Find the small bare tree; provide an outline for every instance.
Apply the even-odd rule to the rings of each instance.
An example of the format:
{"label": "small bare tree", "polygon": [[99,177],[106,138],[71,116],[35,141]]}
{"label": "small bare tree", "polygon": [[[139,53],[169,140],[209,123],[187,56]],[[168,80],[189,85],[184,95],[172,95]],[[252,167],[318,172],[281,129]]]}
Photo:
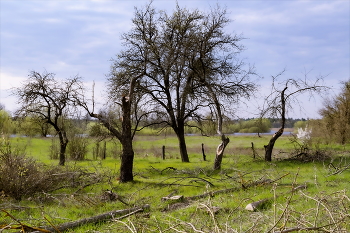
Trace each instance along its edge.
{"label": "small bare tree", "polygon": [[76,77],[60,81],[55,78],[55,74],[46,72],[41,73],[41,74],[35,71],[31,71],[28,78],[22,86],[13,89],[13,94],[18,97],[18,102],[20,106],[19,110],[16,111],[16,115],[21,116],[34,116],[41,119],[42,122],[50,125],[55,129],[60,141],[60,150],[59,165],[65,165],[65,153],[67,145],[69,141],[67,134],[66,119],[74,113],[73,109],[75,105],[73,101],[75,96],[77,96],[81,89],[81,85],[80,78],[76,76]]}
{"label": "small bare tree", "polygon": [[268,144],[264,146],[265,150],[265,161],[272,161],[272,153],[275,143],[279,137],[283,134],[285,127],[286,120],[287,110],[291,110],[297,106],[301,107],[297,97],[301,94],[305,93],[309,93],[310,99],[316,93],[320,93],[328,88],[319,84],[323,81],[323,77],[319,77],[312,81],[306,76],[309,74],[305,73],[304,79],[287,79],[278,83],[278,79],[284,74],[285,70],[276,75],[272,77],[271,92],[265,99],[264,107],[261,112],[261,116],[269,115],[275,117],[279,118],[281,121],[281,125],[279,129],[270,139]]}
{"label": "small bare tree", "polygon": [[[133,162],[134,158],[133,141],[134,136],[137,130],[138,123],[141,119],[141,116],[137,117],[137,108],[140,97],[140,93],[135,93],[137,89],[139,80],[144,76],[144,71],[137,75],[134,73],[122,72],[114,67],[111,72],[108,85],[109,91],[109,97],[112,108],[119,105],[121,115],[117,116],[118,111],[101,111],[97,113],[95,111],[94,93],[92,99],[92,107],[89,107],[89,101],[85,99],[84,95],[81,95],[77,100],[78,104],[84,108],[91,117],[98,119],[109,132],[120,141],[122,148],[119,182],[126,182],[133,181]],[[137,118],[136,122],[133,126],[132,117]]]}

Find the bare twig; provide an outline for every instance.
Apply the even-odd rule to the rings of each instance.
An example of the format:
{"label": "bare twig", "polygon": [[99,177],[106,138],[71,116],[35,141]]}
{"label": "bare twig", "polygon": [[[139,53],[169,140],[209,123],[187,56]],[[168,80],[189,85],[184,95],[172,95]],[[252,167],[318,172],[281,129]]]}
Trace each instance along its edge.
{"label": "bare twig", "polygon": [[[266,232],[270,232],[273,231],[273,230],[282,219],[286,212],[288,208],[292,198],[294,194],[294,192],[292,191],[291,194],[288,199],[287,202],[287,203],[283,211],[283,212],[280,217],[274,224],[272,228],[268,231]],[[298,170],[295,176],[293,183],[293,187],[294,187],[295,183],[296,185],[296,180],[299,173],[299,167]],[[292,187],[292,190],[294,189]]]}
{"label": "bare twig", "polygon": [[276,231],[273,233],[286,233],[296,231],[319,231],[330,232],[324,229],[321,228],[323,228],[334,225],[336,224],[344,221],[344,218],[342,219],[337,222],[332,223],[325,225],[317,227],[316,226],[314,227],[296,227],[290,228],[280,231]]}

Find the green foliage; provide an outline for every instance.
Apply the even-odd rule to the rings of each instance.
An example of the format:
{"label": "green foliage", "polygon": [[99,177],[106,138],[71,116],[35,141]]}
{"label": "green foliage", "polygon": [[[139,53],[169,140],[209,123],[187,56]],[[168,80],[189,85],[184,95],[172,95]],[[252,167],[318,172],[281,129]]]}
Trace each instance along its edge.
{"label": "green foliage", "polygon": [[294,123],[294,129],[296,129],[300,128],[305,129],[307,127],[308,123],[308,121],[298,121]]}
{"label": "green foliage", "polygon": [[206,119],[201,122],[201,127],[204,133],[204,134],[209,135],[215,135],[217,132],[217,124],[216,120],[213,119],[213,116],[209,115],[204,118]]}
{"label": "green foliage", "polygon": [[53,132],[53,131],[50,125],[48,124],[43,120],[37,117],[31,116],[25,116],[27,117],[17,119],[16,123],[17,127],[17,134],[20,134],[32,137],[37,136],[45,137],[49,134]]}
{"label": "green foliage", "polygon": [[0,134],[8,134],[12,133],[13,129],[13,123],[10,114],[4,110],[0,110]]}
{"label": "green foliage", "polygon": [[95,144],[94,148],[93,149],[93,158],[96,159],[98,158],[105,159],[107,155],[106,145],[106,141],[101,141],[103,142],[97,141]]}
{"label": "green foliage", "polygon": [[98,122],[94,121],[87,123],[87,134],[91,137],[97,137],[109,135],[109,133],[107,129]]}
{"label": "green foliage", "polygon": [[348,81],[343,83],[343,87],[341,93],[335,97],[331,99],[326,100],[324,103],[324,108],[320,109],[320,114],[322,117],[322,121],[318,122],[320,127],[323,131],[325,138],[332,140],[339,143],[344,144],[350,141],[350,81]]}
{"label": "green foliage", "polygon": [[60,142],[57,138],[53,138],[52,137],[50,146],[49,155],[50,159],[55,160],[57,160],[59,158],[60,150]]}
{"label": "green foliage", "polygon": [[234,127],[234,132],[247,133],[263,133],[270,132],[271,124],[271,122],[267,119],[261,119],[257,118],[259,119],[253,119],[245,121],[241,121],[236,124],[236,127]]}
{"label": "green foliage", "polygon": [[136,135],[141,136],[156,136],[162,133],[157,129],[149,127],[145,128],[144,128],[141,130],[136,132]]}
{"label": "green foliage", "polygon": [[65,119],[62,119],[65,131],[66,131],[69,139],[76,137],[78,135],[84,135],[87,130],[87,123],[85,120],[81,119],[69,119],[63,118]]}
{"label": "green foliage", "polygon": [[88,138],[81,136],[76,135],[72,138],[71,138],[67,146],[67,154],[71,160],[84,160],[87,154]]}

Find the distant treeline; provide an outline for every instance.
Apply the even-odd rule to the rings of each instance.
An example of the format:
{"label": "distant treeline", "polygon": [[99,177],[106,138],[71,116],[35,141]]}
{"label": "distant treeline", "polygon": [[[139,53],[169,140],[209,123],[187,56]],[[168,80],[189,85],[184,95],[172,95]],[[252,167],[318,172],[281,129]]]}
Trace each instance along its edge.
{"label": "distant treeline", "polygon": [[[285,128],[294,128],[295,123],[301,121],[306,122],[307,120],[308,119],[300,118],[302,119],[298,118],[294,119],[295,118],[287,118],[285,124]],[[271,128],[280,128],[281,126],[281,119],[273,118],[265,118],[269,120],[271,124]],[[241,120],[246,121],[254,120],[254,118],[246,118]]]}
{"label": "distant treeline", "polygon": [[[55,135],[55,133],[48,124],[46,124],[35,118],[28,117],[24,119],[13,119],[6,111],[2,110],[0,112],[0,125],[3,131],[6,131],[11,134],[20,134],[30,136],[38,136]],[[262,119],[256,118],[234,119],[226,118],[223,127],[223,132],[226,134],[241,133],[267,133],[271,131],[271,128],[279,128],[281,125],[280,120],[275,118],[264,118]],[[72,133],[77,134],[93,136],[109,135],[109,133],[101,124],[88,118],[83,119],[66,119],[69,123]],[[185,131],[186,134],[192,134],[215,135],[217,131],[217,122],[210,118],[209,118],[200,122],[196,121],[188,121]],[[172,130],[161,125],[153,125],[153,126],[145,128],[138,132],[139,135],[154,135],[165,134],[169,135],[173,134]],[[288,118],[286,121],[286,128],[293,128],[296,122],[306,122],[306,119],[298,119]],[[146,124],[144,121],[142,125]]]}
{"label": "distant treeline", "polygon": [[[242,133],[267,133],[271,131],[271,128],[277,128],[281,127],[280,120],[275,118],[252,118],[238,119],[234,120],[226,118],[223,125],[223,131],[225,134]],[[199,122],[191,121],[187,122],[187,126],[185,130],[185,134],[195,134],[212,135],[216,134],[217,127],[217,123],[213,120],[208,119],[205,121]],[[152,127],[142,133],[151,134],[156,132],[160,132],[168,134],[172,133],[170,129],[165,129],[161,130],[159,126],[157,127]],[[286,120],[286,124],[285,128],[293,128],[296,122],[306,122],[306,119],[297,119],[289,118]]]}
{"label": "distant treeline", "polygon": [[[226,128],[227,132],[225,133],[267,133],[271,131],[271,128],[279,128],[281,127],[281,123],[280,119],[272,118],[265,118],[261,119],[257,118],[247,118],[245,119],[235,120],[230,123]],[[295,123],[298,122],[302,121],[306,121],[306,119],[299,119],[287,118],[286,121],[285,128],[293,128]]]}

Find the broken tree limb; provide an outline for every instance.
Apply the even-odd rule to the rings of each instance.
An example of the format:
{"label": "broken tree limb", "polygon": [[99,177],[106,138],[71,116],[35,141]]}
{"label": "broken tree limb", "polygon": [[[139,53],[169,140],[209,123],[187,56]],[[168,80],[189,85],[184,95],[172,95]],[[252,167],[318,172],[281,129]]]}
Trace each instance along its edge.
{"label": "broken tree limb", "polygon": [[20,233],[21,232],[34,232],[32,231],[43,232],[49,233],[52,232],[43,228],[35,227],[33,227],[22,223],[22,222],[15,218],[15,217],[5,210],[1,209],[2,212],[6,213],[6,217],[7,216],[14,220],[18,224],[12,224],[0,225],[1,229],[0,229],[1,231],[7,229],[21,229]]}
{"label": "broken tree limb", "polygon": [[[130,209],[116,210],[112,211],[98,215],[89,218],[85,218],[80,220],[64,223],[55,227],[42,227],[42,229],[44,229],[48,231],[49,232],[57,232],[58,229],[60,233],[61,232],[66,231],[66,230],[76,228],[85,224],[98,223],[104,222],[116,219],[120,219],[145,210],[147,210],[151,207],[149,205],[145,205],[141,207],[128,208]],[[38,233],[41,231],[30,231],[34,233]]]}
{"label": "broken tree limb", "polygon": [[296,231],[300,232],[301,231],[321,231],[328,232],[328,231],[321,229],[323,228],[337,224],[344,221],[347,217],[348,216],[344,216],[343,218],[336,222],[328,224],[322,226],[306,227],[295,227],[284,229],[280,231],[274,231],[274,233],[287,233]]}
{"label": "broken tree limb", "polygon": [[242,187],[236,187],[220,190],[211,192],[207,192],[199,195],[187,197],[183,198],[186,200],[194,200],[203,198],[209,196],[213,196],[218,194],[232,192],[237,191],[243,188],[244,189],[260,185],[263,185],[270,184],[277,181],[290,174],[291,173],[287,173],[273,180],[268,179],[260,180],[244,185],[242,183]]}

